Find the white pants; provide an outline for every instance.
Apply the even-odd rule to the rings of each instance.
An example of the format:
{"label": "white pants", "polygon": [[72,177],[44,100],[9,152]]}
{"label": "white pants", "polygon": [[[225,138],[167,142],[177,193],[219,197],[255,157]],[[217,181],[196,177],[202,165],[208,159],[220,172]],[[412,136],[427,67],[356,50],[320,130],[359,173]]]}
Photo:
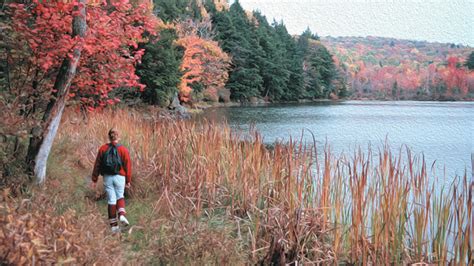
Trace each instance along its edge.
{"label": "white pants", "polygon": [[107,194],[108,204],[111,205],[116,205],[118,199],[120,199],[124,197],[125,184],[125,177],[121,175],[105,175],[104,178],[104,186]]}

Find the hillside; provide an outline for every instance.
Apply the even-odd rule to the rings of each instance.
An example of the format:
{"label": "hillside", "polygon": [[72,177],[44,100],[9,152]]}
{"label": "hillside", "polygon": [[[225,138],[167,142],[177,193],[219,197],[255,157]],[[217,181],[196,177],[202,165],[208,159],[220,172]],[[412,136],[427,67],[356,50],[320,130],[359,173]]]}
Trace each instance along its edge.
{"label": "hillside", "polygon": [[431,99],[435,100],[452,99],[472,99],[474,94],[474,72],[465,66],[465,62],[474,49],[468,46],[440,43],[431,43],[423,41],[416,41],[377,37],[326,37],[321,40],[333,55],[340,72],[344,79],[353,98],[412,99]]}

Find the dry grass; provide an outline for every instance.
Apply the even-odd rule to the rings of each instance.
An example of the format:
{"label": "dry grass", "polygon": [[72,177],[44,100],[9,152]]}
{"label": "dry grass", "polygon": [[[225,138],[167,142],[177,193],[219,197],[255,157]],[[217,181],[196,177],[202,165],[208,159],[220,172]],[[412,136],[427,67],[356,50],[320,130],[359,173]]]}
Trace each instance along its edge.
{"label": "dry grass", "polygon": [[124,135],[123,142],[131,148],[135,163],[134,196],[140,198],[155,195],[157,199],[152,209],[166,219],[184,219],[214,216],[216,212],[224,213],[227,220],[235,223],[225,227],[233,230],[231,240],[239,242],[251,262],[315,262],[324,263],[340,261],[375,264],[406,263],[420,262],[466,264],[472,261],[472,185],[466,176],[459,178],[449,187],[437,192],[423,158],[412,155],[408,149],[401,149],[396,157],[387,146],[376,154],[357,152],[350,157],[334,157],[327,147],[319,163],[316,148],[291,140],[286,144],[276,143],[272,150],[265,149],[260,136],[255,131],[250,139],[245,140],[231,132],[229,128],[210,123],[196,124],[192,122],[145,119],[139,113],[119,111],[94,115],[86,125],[69,125],[61,132],[70,136],[75,133],[73,142],[81,143],[79,154],[88,154],[84,158],[90,165],[96,147],[105,140],[99,138],[112,126],[120,128]]}
{"label": "dry grass", "polygon": [[46,197],[47,193],[41,193],[37,196],[22,200],[10,198],[8,190],[4,190],[0,203],[0,258],[2,264],[15,265],[35,265],[68,264],[116,264],[122,261],[118,237],[109,235],[103,219],[99,218],[97,212],[78,217],[74,211],[70,209],[63,213],[58,215],[53,206],[57,203]]}
{"label": "dry grass", "polygon": [[72,168],[84,175],[91,170],[97,147],[106,141],[106,132],[113,126],[122,131],[122,143],[129,147],[133,158],[134,174],[128,207],[130,218],[134,225],[122,240],[125,259],[145,263],[229,264],[244,263],[334,263],[393,264],[428,263],[463,265],[473,264],[472,220],[473,184],[466,175],[441,190],[435,189],[434,180],[422,157],[414,156],[404,147],[394,156],[387,145],[375,154],[358,151],[351,155],[333,156],[329,147],[318,155],[316,147],[291,140],[287,143],[276,143],[272,149],[267,149],[258,134],[254,132],[245,140],[225,126],[208,123],[197,124],[190,121],[158,120],[135,111],[116,110],[95,114],[86,122],[75,121],[71,112],[62,126],[55,148],[61,154],[57,147],[68,143],[76,148]]}

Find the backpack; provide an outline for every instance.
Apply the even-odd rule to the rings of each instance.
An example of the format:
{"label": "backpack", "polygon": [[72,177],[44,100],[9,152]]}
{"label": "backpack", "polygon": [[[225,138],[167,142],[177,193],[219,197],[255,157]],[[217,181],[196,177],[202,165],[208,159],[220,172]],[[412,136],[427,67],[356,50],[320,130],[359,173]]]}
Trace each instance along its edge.
{"label": "backpack", "polygon": [[122,164],[122,162],[118,152],[118,147],[122,146],[119,144],[115,145],[109,144],[109,147],[105,153],[103,154],[101,162],[101,174],[104,175],[114,175],[119,174]]}

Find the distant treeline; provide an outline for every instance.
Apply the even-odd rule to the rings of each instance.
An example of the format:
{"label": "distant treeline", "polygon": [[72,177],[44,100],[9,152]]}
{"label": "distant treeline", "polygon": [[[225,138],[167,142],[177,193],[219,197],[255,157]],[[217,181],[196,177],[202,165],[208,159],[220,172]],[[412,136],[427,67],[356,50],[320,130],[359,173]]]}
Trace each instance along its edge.
{"label": "distant treeline", "polygon": [[423,41],[416,41],[377,37],[342,37],[334,38],[328,37],[321,40],[335,56],[336,64],[350,92],[352,98],[401,99],[457,100],[474,100],[474,51],[472,47],[453,44],[437,43],[430,43]]}

